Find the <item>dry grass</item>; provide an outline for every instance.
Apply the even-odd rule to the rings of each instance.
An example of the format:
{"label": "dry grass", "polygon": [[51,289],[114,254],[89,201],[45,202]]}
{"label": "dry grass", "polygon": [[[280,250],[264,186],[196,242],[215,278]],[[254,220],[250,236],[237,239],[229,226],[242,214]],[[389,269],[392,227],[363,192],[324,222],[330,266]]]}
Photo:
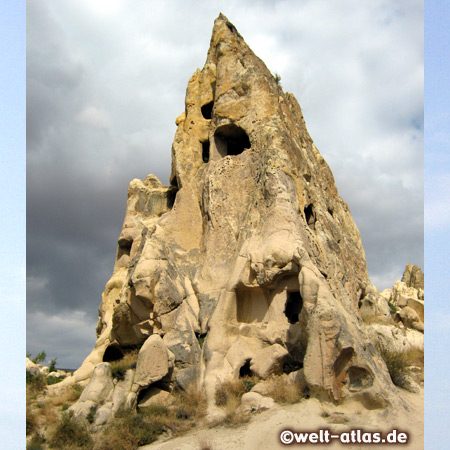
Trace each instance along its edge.
{"label": "dry grass", "polygon": [[[251,377],[245,377],[226,381],[218,385],[216,390],[215,397],[216,405],[222,407],[226,412],[224,420],[220,423],[224,423],[231,426],[235,426],[249,421],[251,417],[247,414],[244,414],[239,407],[241,404],[241,398],[244,393],[249,392],[252,388],[259,380],[256,376]],[[220,424],[215,422],[215,425]]]}
{"label": "dry grass", "polygon": [[274,399],[274,401],[280,404],[291,404],[299,402],[304,396],[299,385],[285,375],[279,376],[273,376],[266,381],[267,391],[268,396]]}
{"label": "dry grass", "polygon": [[133,410],[124,410],[119,412],[111,423],[96,440],[94,450],[114,450],[118,449],[129,450],[135,450],[140,446],[154,442],[163,433],[174,435],[180,434],[196,426],[206,414],[206,395],[194,386],[190,386],[187,390],[174,393],[175,402],[171,405],[155,404],[141,409],[137,412]]}
{"label": "dry grass", "polygon": [[392,382],[399,387],[408,390],[411,388],[411,380],[418,382],[423,381],[424,375],[424,355],[423,351],[417,349],[404,352],[397,352],[379,348],[380,353],[387,366]]}
{"label": "dry grass", "polygon": [[115,378],[122,381],[125,377],[126,371],[131,368],[135,368],[138,356],[139,350],[137,349],[128,351],[120,360],[110,362],[112,373],[113,378]]}
{"label": "dry grass", "polygon": [[62,413],[59,422],[58,422],[54,431],[48,439],[49,448],[64,449],[70,450],[75,449],[92,450],[93,446],[93,441],[88,431],[87,426],[81,424],[74,420],[71,414],[67,413]]}

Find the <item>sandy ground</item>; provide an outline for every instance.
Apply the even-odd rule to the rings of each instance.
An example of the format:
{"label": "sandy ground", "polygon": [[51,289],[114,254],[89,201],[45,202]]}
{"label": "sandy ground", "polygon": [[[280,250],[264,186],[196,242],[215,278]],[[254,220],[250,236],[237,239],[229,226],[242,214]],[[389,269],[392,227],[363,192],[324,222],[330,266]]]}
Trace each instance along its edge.
{"label": "sandy ground", "polygon": [[186,450],[190,449],[203,450],[231,450],[244,449],[249,450],[256,449],[260,450],[286,448],[280,441],[280,434],[283,430],[288,429],[297,432],[309,431],[314,432],[320,429],[329,429],[331,434],[351,431],[358,428],[366,431],[381,431],[385,434],[396,428],[400,432],[407,432],[409,436],[407,444],[400,445],[350,444],[342,444],[339,440],[331,439],[331,444],[305,444],[291,443],[292,447],[312,449],[336,449],[340,448],[350,450],[404,448],[408,450],[424,450],[424,438],[423,427],[424,423],[423,408],[423,390],[417,395],[400,390],[400,394],[406,404],[406,409],[395,413],[379,410],[368,411],[362,408],[360,404],[353,403],[339,406],[321,403],[315,399],[305,400],[297,404],[276,408],[254,415],[249,423],[239,427],[233,428],[218,427],[212,428],[205,427],[192,430],[186,435],[168,440],[164,442],[160,440],[154,443],[140,448],[140,450]]}

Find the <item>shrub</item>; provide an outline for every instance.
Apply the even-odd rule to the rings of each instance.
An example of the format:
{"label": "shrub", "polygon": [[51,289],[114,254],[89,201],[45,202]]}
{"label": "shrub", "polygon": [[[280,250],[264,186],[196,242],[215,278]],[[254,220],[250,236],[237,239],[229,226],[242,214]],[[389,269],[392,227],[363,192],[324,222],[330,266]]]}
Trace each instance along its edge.
{"label": "shrub", "polygon": [[36,364],[39,364],[45,361],[46,355],[46,353],[43,349],[41,352],[36,355],[34,359],[32,359],[32,362]]}
{"label": "shrub", "polygon": [[408,357],[406,353],[388,350],[383,348],[379,348],[380,353],[382,357],[385,362],[390,376],[393,383],[397,386],[401,388],[407,389],[410,384],[409,379],[410,381],[410,365],[408,361]]}
{"label": "shrub", "polygon": [[276,84],[281,87],[281,76],[277,73],[275,73],[274,76]]}
{"label": "shrub", "polygon": [[33,375],[30,371],[26,371],[26,379],[27,391],[31,396],[35,396],[38,394],[43,392],[46,386],[46,380],[44,375]]}
{"label": "shrub", "polygon": [[74,402],[78,400],[82,393],[84,388],[80,385],[76,383],[71,386],[71,393],[70,393],[68,401],[70,401]]}
{"label": "shrub", "polygon": [[226,406],[230,402],[234,402],[236,398],[239,400],[246,391],[245,386],[241,379],[235,379],[233,380],[228,380],[220,384],[217,388],[215,394],[215,401],[217,406]]}
{"label": "shrub", "polygon": [[104,432],[103,439],[96,445],[95,450],[114,450],[118,449],[129,450],[136,450],[139,446],[149,444],[155,441],[166,429],[162,420],[156,416],[138,413],[133,410],[129,409],[119,411],[110,425]]}
{"label": "shrub", "polygon": [[274,376],[267,380],[268,394],[276,402],[280,404],[291,404],[299,402],[303,397],[300,386],[293,381],[285,375],[279,376]]}
{"label": "shrub", "polygon": [[56,364],[57,358],[52,359],[49,363],[49,367],[48,365],[49,371],[49,373],[54,372],[56,372]]}
{"label": "shrub", "polygon": [[135,349],[128,352],[120,359],[116,361],[113,361],[109,364],[111,365],[112,377],[118,379],[119,381],[123,380],[128,369],[136,367],[137,360],[139,351]]}
{"label": "shrub", "polygon": [[46,381],[47,385],[51,385],[56,384],[62,381],[63,381],[64,377],[48,376],[47,375]]}
{"label": "shrub", "polygon": [[72,414],[68,413],[63,413],[55,430],[49,441],[50,448],[65,449],[75,448],[88,449],[92,449],[92,439],[87,430],[86,427],[80,424],[74,420]]}
{"label": "shrub", "polygon": [[44,450],[45,447],[43,446],[46,442],[45,438],[38,433],[34,434],[36,435],[33,435],[29,443],[27,444],[26,449],[29,450]]}
{"label": "shrub", "polygon": [[388,305],[390,309],[391,313],[395,314],[397,312],[398,308],[390,301],[388,301]]}
{"label": "shrub", "polygon": [[95,418],[97,410],[97,406],[91,406],[89,412],[86,417],[86,419],[91,425],[95,420]]}
{"label": "shrub", "polygon": [[33,412],[27,404],[26,413],[26,435],[30,435],[31,434],[35,431],[37,423],[37,419],[35,414]]}

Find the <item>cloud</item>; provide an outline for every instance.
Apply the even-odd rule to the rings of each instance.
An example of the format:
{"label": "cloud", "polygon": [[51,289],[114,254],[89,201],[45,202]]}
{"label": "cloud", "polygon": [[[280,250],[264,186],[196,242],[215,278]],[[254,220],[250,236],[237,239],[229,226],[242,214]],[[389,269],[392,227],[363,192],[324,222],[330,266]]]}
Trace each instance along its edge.
{"label": "cloud", "polygon": [[110,122],[109,118],[105,110],[101,109],[98,109],[93,106],[86,106],[76,117],[76,121],[91,126],[95,128],[104,129],[108,129]]}
{"label": "cloud", "polygon": [[77,368],[93,347],[95,343],[96,335],[95,337],[96,317],[89,315],[84,311],[75,309],[69,313],[59,314],[44,314],[43,312],[27,313],[28,330],[27,335],[27,351],[34,356],[42,350],[46,351],[47,357],[46,364],[50,359],[57,358],[57,367],[72,369]]}

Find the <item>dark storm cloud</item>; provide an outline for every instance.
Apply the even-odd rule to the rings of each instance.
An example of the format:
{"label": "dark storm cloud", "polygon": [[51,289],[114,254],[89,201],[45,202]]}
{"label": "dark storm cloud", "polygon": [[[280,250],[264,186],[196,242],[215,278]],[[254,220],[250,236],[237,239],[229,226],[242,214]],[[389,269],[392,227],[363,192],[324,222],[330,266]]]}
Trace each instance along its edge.
{"label": "dark storm cloud", "polygon": [[294,93],[301,104],[310,134],[332,169],[340,195],[348,203],[361,233],[372,279],[379,288],[389,287],[402,273],[406,261],[422,264],[423,194],[422,7],[419,1],[332,2],[321,0],[299,2],[213,1],[196,4],[195,11],[188,2],[97,0],[64,1],[42,0],[27,4],[27,282],[28,350],[34,353],[43,349],[67,368],[79,365],[95,341],[95,324],[102,291],[113,269],[117,240],[122,224],[129,181],[153,173],[167,184],[170,172],[170,151],[175,129],[174,119],[183,111],[186,85],[194,70],[204,65],[214,18],[222,11],[234,23],[247,42],[272,72],[281,73],[283,89]]}

